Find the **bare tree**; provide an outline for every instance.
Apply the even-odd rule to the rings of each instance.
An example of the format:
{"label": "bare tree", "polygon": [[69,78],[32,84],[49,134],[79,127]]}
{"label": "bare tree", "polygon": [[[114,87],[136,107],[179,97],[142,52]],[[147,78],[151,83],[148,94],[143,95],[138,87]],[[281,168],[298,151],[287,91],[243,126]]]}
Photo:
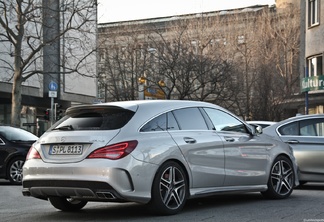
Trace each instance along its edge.
{"label": "bare tree", "polygon": [[253,114],[253,118],[262,120],[279,120],[290,116],[292,114],[285,114],[285,106],[286,102],[292,99],[295,94],[299,92],[299,72],[298,68],[299,64],[299,54],[300,40],[299,36],[300,22],[300,12],[298,8],[294,7],[289,7],[276,13],[263,13],[259,23],[258,42],[258,48],[260,55],[257,60],[258,64],[258,76],[255,82],[254,87],[255,94],[254,99]]}
{"label": "bare tree", "polygon": [[223,47],[216,42],[217,33],[211,28],[215,25],[215,20],[211,20],[207,18],[201,17],[202,18],[179,20],[168,23],[164,29],[155,28],[156,32],[152,34],[149,38],[153,47],[158,51],[155,55],[158,66],[157,72],[159,77],[163,79],[166,83],[164,90],[167,95],[167,98],[188,99],[207,101],[218,103],[226,101],[230,96],[228,84],[231,80],[230,69],[230,64],[222,58]]}
{"label": "bare tree", "polygon": [[[224,16],[218,13],[203,14],[196,16],[177,18],[145,25],[145,23],[128,25],[110,28],[116,37],[110,36],[103,41],[110,41],[114,38],[114,47],[125,47],[124,55],[117,51],[111,54],[115,49],[107,47],[111,55],[105,65],[109,64],[111,77],[117,81],[109,81],[115,85],[120,84],[121,78],[128,79],[136,79],[140,75],[130,75],[130,73],[140,73],[146,77],[146,86],[158,88],[164,92],[167,98],[202,100],[216,103],[229,109],[244,119],[276,120],[282,116],[284,102],[291,97],[293,93],[298,92],[298,49],[299,45],[298,30],[298,11],[289,10],[284,13],[279,13],[267,7],[256,7],[252,10],[234,10]],[[133,50],[139,46],[145,56],[137,57]],[[119,93],[118,88],[113,88],[112,95]],[[124,65],[115,66],[122,61]],[[113,75],[116,70],[119,70],[117,75]],[[163,85],[159,84],[162,79]]]}
{"label": "bare tree", "polygon": [[139,85],[138,78],[146,76],[150,69],[149,65],[151,56],[147,42],[146,35],[141,32],[141,26],[125,27],[119,26],[117,30],[113,29],[99,33],[99,61],[100,69],[98,74],[99,76],[100,89],[103,95],[101,96],[104,101],[114,101],[133,100],[138,98],[138,93]]}
{"label": "bare tree", "polygon": [[[22,106],[22,87],[23,83],[29,80],[35,81],[41,81],[46,75],[50,75],[54,73],[44,71],[43,61],[48,55],[43,53],[44,48],[58,43],[58,47],[63,44],[62,49],[65,51],[64,58],[58,58],[57,64],[65,76],[69,74],[73,75],[77,74],[88,75],[85,65],[89,56],[95,51],[95,48],[87,49],[87,51],[83,51],[84,47],[88,44],[91,38],[86,33],[91,34],[91,30],[95,31],[96,21],[96,0],[87,1],[83,0],[78,1],[70,0],[61,1],[61,5],[56,8],[51,8],[51,3],[58,4],[58,1],[25,0],[10,1],[12,0],[0,0],[0,44],[3,46],[0,50],[0,68],[3,72],[2,77],[5,81],[12,82],[12,96],[11,125],[20,126],[20,114]],[[44,38],[44,29],[51,29],[53,24],[58,24],[59,30],[56,32],[51,32]],[[54,13],[59,16],[49,18],[50,23],[44,23],[43,18]],[[65,40],[64,45],[60,40],[64,37]]]}

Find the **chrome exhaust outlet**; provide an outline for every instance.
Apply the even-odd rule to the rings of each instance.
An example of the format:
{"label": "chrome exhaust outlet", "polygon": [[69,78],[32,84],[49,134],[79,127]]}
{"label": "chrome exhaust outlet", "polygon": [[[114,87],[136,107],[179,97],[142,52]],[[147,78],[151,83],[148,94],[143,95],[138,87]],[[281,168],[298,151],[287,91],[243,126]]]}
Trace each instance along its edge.
{"label": "chrome exhaust outlet", "polygon": [[113,200],[117,198],[110,192],[96,192],[97,196],[100,198]]}

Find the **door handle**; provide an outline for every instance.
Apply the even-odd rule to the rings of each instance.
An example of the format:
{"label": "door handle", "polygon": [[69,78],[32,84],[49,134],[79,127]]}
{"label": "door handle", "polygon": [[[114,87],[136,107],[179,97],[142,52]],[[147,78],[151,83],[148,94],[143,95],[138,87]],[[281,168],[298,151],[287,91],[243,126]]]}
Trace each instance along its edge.
{"label": "door handle", "polygon": [[290,144],[298,144],[300,142],[297,140],[288,140],[287,143]]}
{"label": "door handle", "polygon": [[185,142],[191,144],[196,143],[196,140],[193,138],[187,137],[185,137],[183,138]]}
{"label": "door handle", "polygon": [[234,138],[230,137],[224,137],[224,139],[228,142],[234,142],[236,140]]}

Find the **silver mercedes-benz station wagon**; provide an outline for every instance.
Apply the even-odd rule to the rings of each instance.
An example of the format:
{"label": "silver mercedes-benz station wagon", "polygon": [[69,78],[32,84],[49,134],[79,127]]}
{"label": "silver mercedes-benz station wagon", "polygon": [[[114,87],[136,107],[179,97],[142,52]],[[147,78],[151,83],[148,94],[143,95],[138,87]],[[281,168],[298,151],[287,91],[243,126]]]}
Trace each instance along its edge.
{"label": "silver mercedes-benz station wagon", "polygon": [[152,212],[162,215],[176,214],[185,206],[186,199],[212,195],[222,192],[261,192],[265,197],[278,199],[290,197],[294,187],[298,185],[297,168],[291,148],[285,143],[269,138],[228,111],[218,106],[204,102],[168,100],[140,100],[134,101],[115,102],[71,107],[66,112],[65,116],[40,137],[30,150],[23,168],[23,195],[50,201],[54,207],[63,211],[73,211],[82,209],[89,201],[116,202],[134,202],[146,204]]}

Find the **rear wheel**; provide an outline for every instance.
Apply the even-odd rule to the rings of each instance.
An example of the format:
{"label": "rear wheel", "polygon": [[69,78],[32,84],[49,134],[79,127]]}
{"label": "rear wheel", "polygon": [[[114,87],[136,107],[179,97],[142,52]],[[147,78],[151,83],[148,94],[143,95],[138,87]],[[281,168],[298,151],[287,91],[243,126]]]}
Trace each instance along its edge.
{"label": "rear wheel", "polygon": [[23,157],[17,157],[10,161],[10,162],[7,168],[7,176],[11,184],[20,185],[22,182],[22,176],[23,178],[22,170],[25,160],[25,158]]}
{"label": "rear wheel", "polygon": [[49,197],[49,200],[54,207],[60,210],[65,211],[76,211],[82,209],[87,203],[87,201],[81,200],[76,200],[72,198],[58,197]]}
{"label": "rear wheel", "polygon": [[172,215],[177,213],[181,211],[185,204],[187,198],[188,192],[188,184],[186,175],[184,169],[177,163],[172,161],[165,163],[161,166],[154,179],[152,190],[152,198],[149,204],[152,210],[156,213],[162,215]]}
{"label": "rear wheel", "polygon": [[268,190],[262,193],[265,197],[273,199],[283,199],[289,197],[293,190],[295,177],[295,173],[291,162],[288,158],[283,156],[278,156],[275,160],[272,166],[269,178],[268,185]]}

